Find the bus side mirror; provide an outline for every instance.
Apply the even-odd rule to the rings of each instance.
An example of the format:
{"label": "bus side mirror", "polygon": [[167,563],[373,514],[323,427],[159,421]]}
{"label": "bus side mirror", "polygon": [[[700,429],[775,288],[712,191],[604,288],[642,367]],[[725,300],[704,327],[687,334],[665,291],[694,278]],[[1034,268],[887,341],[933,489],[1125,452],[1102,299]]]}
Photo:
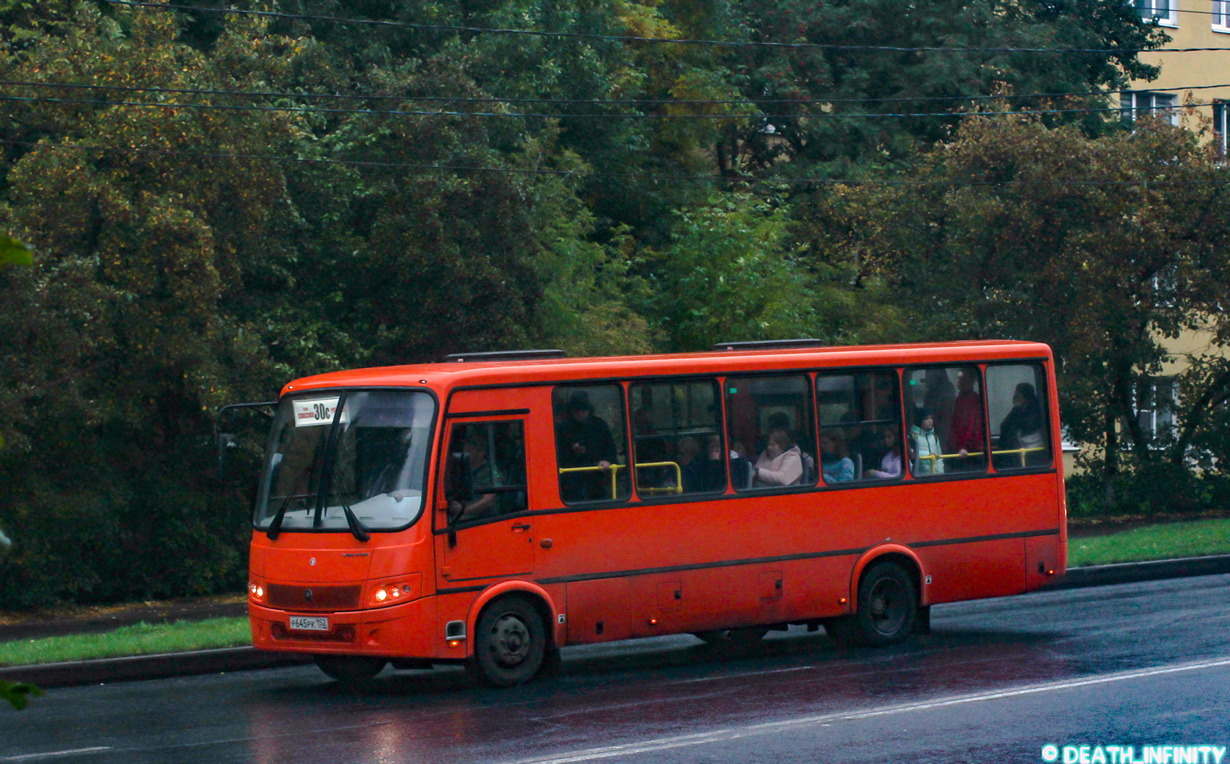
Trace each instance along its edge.
{"label": "bus side mirror", "polygon": [[470,502],[473,496],[472,478],[469,455],[463,452],[450,453],[446,467],[445,484],[445,499],[450,503],[457,502],[463,505]]}
{"label": "bus side mirror", "polygon": [[236,415],[238,411],[245,409],[274,409],[279,405],[278,401],[231,404],[220,409],[214,423],[214,431],[217,448],[217,478],[221,480],[225,479],[225,468],[228,456],[231,450],[238,447],[237,437],[233,433],[223,432],[223,427],[229,427],[236,424]]}

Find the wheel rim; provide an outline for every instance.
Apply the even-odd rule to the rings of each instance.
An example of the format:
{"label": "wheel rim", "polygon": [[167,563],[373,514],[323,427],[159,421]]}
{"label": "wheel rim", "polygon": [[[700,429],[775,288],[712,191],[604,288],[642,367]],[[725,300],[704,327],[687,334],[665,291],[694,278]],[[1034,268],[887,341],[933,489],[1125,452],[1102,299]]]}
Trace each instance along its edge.
{"label": "wheel rim", "polygon": [[490,652],[495,663],[502,667],[513,668],[524,662],[530,653],[532,637],[528,626],[518,614],[508,613],[498,618],[493,625]]}
{"label": "wheel rim", "polygon": [[884,635],[892,635],[898,632],[908,618],[911,603],[907,601],[907,593],[904,586],[897,580],[888,577],[877,580],[870,591],[869,606],[870,622],[877,632]]}

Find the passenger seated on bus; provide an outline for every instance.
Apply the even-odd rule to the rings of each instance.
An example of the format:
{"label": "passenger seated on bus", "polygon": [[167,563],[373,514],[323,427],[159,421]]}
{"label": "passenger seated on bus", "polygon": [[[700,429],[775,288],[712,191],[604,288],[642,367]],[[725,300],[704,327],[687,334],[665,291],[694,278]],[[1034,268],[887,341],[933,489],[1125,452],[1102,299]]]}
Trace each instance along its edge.
{"label": "passenger seated on bus", "polygon": [[[1000,425],[1000,435],[997,450],[1004,451],[1039,448],[1043,441],[1043,419],[1041,407],[1032,384],[1020,382],[1015,389],[1011,409]],[[996,467],[1018,467],[1038,462],[1037,456],[1042,455],[1042,462],[1047,461],[1044,452],[1032,452],[1023,454],[1026,458],[1022,459],[1019,453],[1005,454],[996,458]]]}
{"label": "passenger seated on bus", "polygon": [[868,479],[892,479],[899,478],[902,474],[902,463],[899,439],[895,428],[887,428],[882,435],[882,445],[885,450],[880,460],[878,468],[866,470],[864,474]]}
{"label": "passenger seated on bus", "polygon": [[767,450],[769,439],[769,435],[775,430],[784,430],[792,441],[797,441],[797,437],[791,427],[791,423],[789,415],[782,411],[776,411],[768,415],[767,422],[767,427],[765,435],[758,440],[757,447],[758,452],[762,453]]}
{"label": "passenger seated on bus", "polygon": [[729,455],[731,480],[736,489],[747,489],[753,487],[755,468],[742,440],[737,439],[732,442]]}
{"label": "passenger seated on bus", "polygon": [[561,494],[565,502],[612,499],[609,469],[617,457],[615,442],[605,421],[593,413],[588,394],[578,389],[569,397],[565,418],[556,424],[557,454],[560,468],[598,467],[598,470],[561,475]]}
{"label": "passenger seated on bus", "polygon": [[820,437],[821,463],[821,469],[824,480],[828,484],[853,481],[855,477],[854,463],[847,454],[845,443],[840,437],[831,433],[822,433]]}
{"label": "passenger seated on bus", "polygon": [[914,465],[914,474],[919,475],[942,474],[944,470],[944,462],[941,456],[943,452],[935,427],[934,419],[932,414],[927,408],[921,408],[916,411],[916,425],[911,427],[910,434],[912,442]]}
{"label": "passenger seated on bus", "polygon": [[864,425],[860,422],[856,422],[852,425],[847,425],[845,429],[848,454],[853,458],[860,457],[863,465],[875,465],[879,463],[884,454],[883,439],[881,434],[875,426]]}
{"label": "passenger seated on bus", "polygon": [[800,450],[792,441],[787,431],[783,429],[774,429],[769,434],[766,449],[757,460],[754,471],[754,485],[766,487],[795,485],[803,477],[803,464]]}
{"label": "passenger seated on bus", "polygon": [[[470,485],[476,492],[505,485],[504,478],[494,463],[487,460],[486,447],[480,430],[476,429],[465,437],[462,446],[463,452],[468,456],[470,469],[469,475]],[[450,516],[462,520],[474,520],[496,515],[502,513],[502,497],[500,493],[492,492],[479,495],[468,502],[451,501],[449,508]]]}
{"label": "passenger seated on bus", "polygon": [[701,451],[698,439],[689,436],[680,441],[679,456],[683,482],[685,492],[711,492],[725,489],[725,475],[723,470],[721,440],[717,434],[711,434],[706,440],[705,449]]}

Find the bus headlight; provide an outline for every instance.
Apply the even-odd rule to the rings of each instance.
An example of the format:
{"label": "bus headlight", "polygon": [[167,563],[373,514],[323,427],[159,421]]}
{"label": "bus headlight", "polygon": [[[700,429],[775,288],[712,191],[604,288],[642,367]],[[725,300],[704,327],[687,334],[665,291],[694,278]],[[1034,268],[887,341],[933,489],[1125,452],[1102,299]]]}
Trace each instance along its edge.
{"label": "bus headlight", "polygon": [[368,601],[368,607],[381,607],[395,604],[417,598],[420,592],[421,574],[414,574],[406,578],[386,583],[376,584],[369,590]]}
{"label": "bus headlight", "polygon": [[262,582],[253,580],[249,582],[249,595],[252,600],[256,602],[263,602],[265,595],[265,590]]}

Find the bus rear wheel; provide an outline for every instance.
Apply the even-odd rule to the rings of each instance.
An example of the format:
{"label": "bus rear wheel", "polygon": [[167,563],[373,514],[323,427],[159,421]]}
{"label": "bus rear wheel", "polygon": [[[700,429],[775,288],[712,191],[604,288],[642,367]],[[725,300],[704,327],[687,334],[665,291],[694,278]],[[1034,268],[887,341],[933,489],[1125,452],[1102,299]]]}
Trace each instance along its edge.
{"label": "bus rear wheel", "polygon": [[375,677],[384,667],[387,662],[384,658],[361,656],[313,655],[314,659],[318,667],[329,677],[344,684],[355,684],[365,682]]}
{"label": "bus rear wheel", "polygon": [[526,683],[532,679],[543,666],[547,654],[546,631],[542,618],[532,604],[520,597],[512,597],[493,601],[481,614],[476,627],[475,652],[470,668],[480,682],[495,687],[509,687]]}
{"label": "bus rear wheel", "polygon": [[826,632],[837,644],[854,645],[887,646],[904,640],[913,630],[918,614],[918,601],[917,588],[911,575],[898,564],[890,560],[873,564],[867,569],[860,580],[858,590],[857,609],[854,615],[829,620],[825,624]]}

